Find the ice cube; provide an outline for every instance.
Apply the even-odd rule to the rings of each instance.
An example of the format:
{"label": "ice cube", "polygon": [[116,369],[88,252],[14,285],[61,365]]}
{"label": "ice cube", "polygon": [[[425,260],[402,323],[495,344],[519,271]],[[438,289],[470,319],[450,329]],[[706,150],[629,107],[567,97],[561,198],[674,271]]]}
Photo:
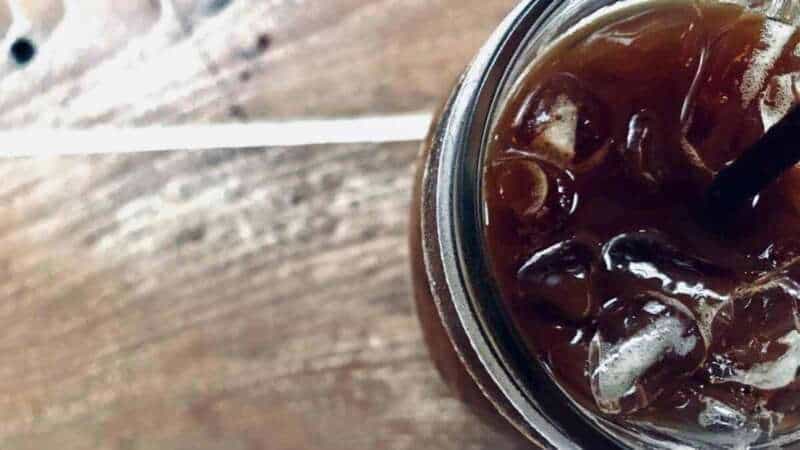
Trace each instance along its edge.
{"label": "ice cube", "polygon": [[776,390],[792,384],[797,379],[797,373],[800,368],[800,333],[794,330],[776,341],[786,348],[782,355],[771,361],[754,364],[749,368],[733,368],[730,375],[719,377],[718,382],[735,382],[765,390]]}
{"label": "ice cube", "polygon": [[728,448],[745,450],[764,438],[770,438],[776,425],[782,418],[782,414],[775,414],[770,411],[762,410],[752,414],[748,414],[735,408],[728,404],[704,395],[701,399],[705,406],[703,410],[698,414],[697,421],[700,426],[710,433],[711,439],[703,439],[711,443]]}
{"label": "ice cube", "polygon": [[694,298],[708,298],[720,300],[726,300],[728,296],[724,291],[733,287],[732,275],[730,271],[713,263],[683,251],[670,242],[667,238],[657,231],[648,230],[618,235],[608,241],[603,248],[602,253],[606,270],[627,275],[646,282],[642,285],[650,289],[661,289],[667,293],[688,296]]}
{"label": "ice cube", "polygon": [[625,162],[626,172],[630,176],[644,185],[653,188],[660,186],[667,176],[668,168],[666,153],[658,145],[664,141],[663,131],[657,117],[650,111],[644,110],[638,112],[632,116],[629,122],[626,142],[623,148],[623,155]]}
{"label": "ice cube", "polygon": [[[689,163],[708,179],[713,172],[718,171],[763,135],[764,126],[758,103],[774,65],[783,54],[795,31],[795,27],[767,19],[762,22],[755,20],[741,20],[733,23],[731,28],[716,39],[709,50],[701,71],[702,75],[690,91],[684,109],[689,113],[684,116],[685,135],[681,142],[681,147]],[[750,36],[759,36],[759,41],[754,46]],[[769,111],[765,111],[771,118],[776,114]]]}
{"label": "ice cube", "polygon": [[735,384],[719,385],[691,383],[675,390],[671,395],[664,394],[653,408],[660,412],[657,422],[650,421],[646,417],[635,422],[643,428],[670,435],[693,448],[712,449],[750,449],[753,444],[768,441],[783,418],[783,414],[767,407],[762,398],[751,389],[745,389]]}
{"label": "ice cube", "polygon": [[508,203],[517,215],[522,216],[535,215],[542,209],[549,193],[549,182],[545,173],[539,164],[533,161],[520,159],[503,163],[499,171],[498,182],[498,188],[501,198]]}
{"label": "ice cube", "polygon": [[574,212],[577,206],[578,198],[573,186],[574,180],[572,174],[545,161],[520,158],[503,161],[494,168],[495,176],[495,188],[503,203],[507,204],[520,221],[531,224],[535,224],[539,229],[551,231],[556,228],[569,216]]}
{"label": "ice cube", "polygon": [[597,304],[596,294],[593,288],[595,275],[599,268],[599,243],[587,237],[581,237],[560,242],[536,253],[519,269],[517,276],[524,293],[536,300],[547,303],[567,319],[575,321],[582,320],[589,316]]}
{"label": "ice cube", "polygon": [[691,312],[676,300],[657,293],[646,293],[631,299],[617,298],[605,304],[598,317],[598,329],[589,347],[589,369],[592,392],[596,403],[601,410],[609,414],[630,413],[647,406],[667,389],[675,388],[681,379],[689,375],[704,362],[706,351],[705,342]]}
{"label": "ice cube", "polygon": [[561,168],[583,171],[594,167],[602,161],[608,152],[610,138],[609,109],[577,78],[572,74],[559,73],[550,78],[526,98],[521,106],[513,124],[515,130],[513,143],[521,149],[530,151],[538,157],[544,159]]}
{"label": "ice cube", "polygon": [[558,95],[547,115],[550,120],[540,125],[540,133],[533,139],[532,146],[538,154],[562,167],[567,167],[575,157],[576,132],[578,125],[578,107],[565,95]]}
{"label": "ice cube", "polygon": [[607,242],[602,251],[603,261],[612,283],[618,286],[626,286],[627,291],[640,292],[648,290],[659,291],[678,299],[689,308],[697,319],[703,336],[709,342],[711,338],[711,327],[718,316],[726,316],[730,301],[730,292],[735,288],[735,279],[731,272],[725,268],[681,250],[660,233],[651,230],[618,235]]}
{"label": "ice cube", "polygon": [[[691,395],[700,395],[699,399],[692,402],[691,406],[681,405],[677,411],[678,415],[672,423],[662,421],[657,423],[639,422],[642,428],[669,435],[688,446],[674,447],[681,448],[748,450],[754,448],[763,448],[774,449],[778,447],[763,447],[758,444],[771,440],[776,427],[780,424],[785,415],[765,409],[754,413],[747,413],[726,403],[704,395],[692,393]],[[694,413],[693,417],[686,416]]]}
{"label": "ice cube", "polygon": [[738,289],[734,296],[732,304],[733,312],[733,317],[737,325],[736,329],[727,333],[727,342],[734,345],[744,343],[742,339],[758,338],[764,341],[770,341],[785,335],[796,328],[800,330],[800,321],[798,315],[800,304],[800,286],[797,282],[786,276],[778,276],[753,285]]}
{"label": "ice cube", "polygon": [[752,53],[749,64],[742,78],[740,88],[743,107],[746,109],[762,90],[767,80],[768,74],[784,51],[796,29],[792,26],[776,20],[766,19],[761,32],[760,43]]}
{"label": "ice cube", "polygon": [[798,303],[800,299],[800,285],[784,275],[776,274],[739,289],[733,295],[730,309],[731,319],[727,321],[735,326],[714,327],[715,333],[708,360],[703,370],[708,380],[714,383],[736,382],[763,389],[776,389],[793,381],[800,361],[800,341],[793,342],[798,325]]}
{"label": "ice cube", "polygon": [[698,415],[698,424],[711,431],[717,433],[728,433],[745,428],[748,423],[748,417],[743,413],[732,408],[726,404],[711,398],[703,398],[706,408]]}
{"label": "ice cube", "polygon": [[736,326],[728,328],[716,336],[712,350],[713,354],[706,368],[710,381],[717,383],[735,382],[766,390],[778,389],[794,383],[800,363],[800,285],[786,274],[793,270],[790,266],[751,285],[738,289],[732,301],[732,313]]}
{"label": "ice cube", "polygon": [[787,114],[792,106],[798,101],[796,88],[797,84],[800,80],[800,72],[793,72],[772,77],[760,97],[759,102],[759,109],[763,125],[765,131],[771,128]]}

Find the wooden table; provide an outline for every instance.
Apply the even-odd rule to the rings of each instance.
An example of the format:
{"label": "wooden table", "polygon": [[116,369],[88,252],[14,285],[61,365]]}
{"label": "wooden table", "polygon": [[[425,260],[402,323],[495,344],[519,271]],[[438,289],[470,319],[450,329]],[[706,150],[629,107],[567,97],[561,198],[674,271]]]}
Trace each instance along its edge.
{"label": "wooden table", "polygon": [[[450,396],[428,359],[410,298],[406,222],[417,144],[347,145],[9,160],[0,161],[0,443],[2,449],[182,449],[191,450],[512,449],[528,447],[483,425]],[[6,63],[0,85],[0,127],[40,126],[136,125],[387,114],[434,109],[466,62],[515,1],[507,0],[178,0],[176,13],[161,13],[152,0],[82,0],[59,26],[52,20],[53,8],[40,6],[42,40],[34,62],[20,70]]]}

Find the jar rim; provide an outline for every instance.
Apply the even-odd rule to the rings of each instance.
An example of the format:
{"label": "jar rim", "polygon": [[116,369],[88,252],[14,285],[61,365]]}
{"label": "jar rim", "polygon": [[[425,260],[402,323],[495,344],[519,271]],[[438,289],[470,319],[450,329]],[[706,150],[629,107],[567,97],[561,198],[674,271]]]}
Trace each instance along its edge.
{"label": "jar rim", "polygon": [[[540,360],[528,354],[505,310],[487,263],[483,230],[482,171],[490,135],[494,126],[493,114],[504,105],[497,103],[502,91],[513,92],[515,82],[525,75],[525,71],[512,72],[509,68],[523,58],[522,54],[533,32],[546,28],[551,17],[558,14],[574,14],[577,20],[567,25],[569,30],[580,27],[582,8],[598,10],[618,1],[614,0],[522,0],[503,21],[469,66],[448,104],[437,129],[437,154],[436,181],[432,183],[434,200],[435,249],[448,289],[448,300],[470,345],[491,380],[481,379],[495,386],[516,414],[508,420],[531,440],[557,448],[687,448],[673,443],[670,437],[653,430],[640,434],[586,409],[572,399],[554,379]],[[773,439],[768,445],[783,445],[796,442],[800,431]],[[650,3],[654,0],[620,0],[627,5]],[[761,10],[776,21],[785,19]],[[530,65],[530,55],[526,55],[526,66]]]}
{"label": "jar rim", "polygon": [[481,179],[487,136],[491,131],[492,111],[499,106],[497,100],[500,89],[512,83],[508,69],[520,55],[531,33],[547,21],[548,17],[556,12],[561,2],[544,0],[525,0],[516,6],[495,31],[463,75],[443,114],[434,143],[440,153],[434,186],[436,251],[440,258],[453,309],[470,345],[493,382],[525,423],[512,423],[524,434],[541,438],[548,445],[559,449],[604,448],[619,448],[624,442],[616,433],[610,433],[611,424],[601,424],[569,397],[548,374],[546,369],[538,360],[527,355],[507,317],[498,295],[484,257]]}

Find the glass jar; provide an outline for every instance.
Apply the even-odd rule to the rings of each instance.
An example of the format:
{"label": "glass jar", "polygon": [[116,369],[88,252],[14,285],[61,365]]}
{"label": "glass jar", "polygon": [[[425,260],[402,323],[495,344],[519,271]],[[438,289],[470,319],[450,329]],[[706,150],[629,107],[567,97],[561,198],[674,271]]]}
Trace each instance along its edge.
{"label": "glass jar", "polygon": [[[507,99],[512,95],[516,83],[542,50],[601,8],[622,5],[629,8],[664,0],[523,0],[505,19],[463,74],[439,114],[423,147],[411,211],[410,240],[415,300],[430,353],[439,371],[460,398],[483,417],[500,426],[510,425],[538,447],[563,449],[644,448],[686,448],[666,437],[622,427],[581,407],[570,399],[551,379],[537,360],[526,356],[504,314],[484,256],[482,230],[481,174],[487,141]],[[800,4],[797,0],[753,1],[744,5],[778,19],[796,23]],[[780,444],[797,441],[789,437]]]}

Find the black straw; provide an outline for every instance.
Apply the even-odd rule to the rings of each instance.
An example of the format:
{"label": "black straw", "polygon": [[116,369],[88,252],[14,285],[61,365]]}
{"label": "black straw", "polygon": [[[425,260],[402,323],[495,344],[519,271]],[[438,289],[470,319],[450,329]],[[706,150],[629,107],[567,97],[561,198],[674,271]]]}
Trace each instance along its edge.
{"label": "black straw", "polygon": [[718,225],[725,225],[745,203],[749,201],[781,175],[785,171],[800,162],[800,106],[794,106],[787,115],[776,124],[760,139],[731,164],[719,172],[706,192],[704,213],[711,223]]}

